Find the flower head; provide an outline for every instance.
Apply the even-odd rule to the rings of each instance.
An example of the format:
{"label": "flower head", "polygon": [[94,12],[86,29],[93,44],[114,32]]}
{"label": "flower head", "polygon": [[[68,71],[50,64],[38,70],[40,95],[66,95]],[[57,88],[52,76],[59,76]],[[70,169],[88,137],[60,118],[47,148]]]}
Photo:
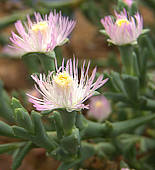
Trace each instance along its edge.
{"label": "flower head", "polygon": [[88,109],[88,105],[84,105],[83,102],[93,95],[95,90],[101,87],[108,79],[103,80],[103,76],[102,75],[98,77],[98,78],[95,83],[94,81],[96,72],[96,67],[89,78],[88,73],[90,62],[88,64],[86,70],[85,69],[85,60],[82,67],[81,68],[81,75],[79,80],[78,69],[78,59],[77,61],[69,59],[68,61],[67,59],[66,68],[64,64],[64,59],[60,68],[57,68],[57,62],[56,65],[56,73],[52,72],[46,77],[44,74],[40,74],[39,78],[35,75],[32,75],[32,77],[36,83],[36,88],[43,97],[42,99],[38,98],[35,97],[28,94],[28,95],[31,99],[30,101],[33,103],[35,108],[40,111],[46,110],[50,110],[58,108],[65,108],[69,111],[78,110],[86,108]]}
{"label": "flower head", "polygon": [[114,20],[109,16],[107,16],[103,19],[101,19],[101,23],[102,23],[105,29],[106,34],[108,35],[110,39],[108,39],[108,41],[116,45],[123,45],[135,43],[140,34],[142,34],[143,26],[143,20],[139,13],[138,13],[133,17],[128,15],[125,9],[124,10],[124,11],[119,14],[115,11],[116,21],[112,21]]}
{"label": "flower head", "polygon": [[54,10],[54,14],[52,11],[48,16],[46,14],[43,19],[39,13],[34,13],[35,17],[35,21],[33,23],[31,20],[29,16],[27,16],[27,23],[25,23],[25,28],[23,25],[21,21],[20,20],[15,23],[15,26],[19,36],[13,32],[12,31],[12,36],[10,39],[13,44],[11,47],[18,49],[21,53],[34,52],[47,52],[51,51],[57,46],[59,46],[63,44],[68,40],[67,38],[73,29],[75,25],[75,21],[67,19],[69,18],[67,17],[62,17],[61,12],[57,14]]}
{"label": "flower head", "polygon": [[133,0],[123,0],[124,3],[129,7],[131,7],[133,3]]}
{"label": "flower head", "polygon": [[88,117],[95,119],[99,121],[103,121],[105,119],[109,116],[111,112],[111,108],[110,103],[106,98],[107,97],[101,96],[94,96],[90,98],[90,103],[89,101],[90,109],[87,113]]}

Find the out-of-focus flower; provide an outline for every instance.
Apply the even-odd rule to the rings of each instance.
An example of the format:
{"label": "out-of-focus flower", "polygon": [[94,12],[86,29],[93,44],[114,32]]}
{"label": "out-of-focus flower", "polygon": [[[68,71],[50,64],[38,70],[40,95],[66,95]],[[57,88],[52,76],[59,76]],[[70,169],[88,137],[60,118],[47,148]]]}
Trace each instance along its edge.
{"label": "out-of-focus flower", "polygon": [[116,21],[115,21],[109,16],[107,16],[103,19],[101,19],[101,23],[102,23],[105,29],[106,34],[108,35],[110,39],[108,39],[108,41],[116,45],[120,45],[132,44],[137,42],[137,38],[138,38],[141,33],[142,35],[143,25],[143,20],[139,13],[138,13],[133,17],[128,15],[125,9],[124,10],[124,11],[119,14],[115,11]]}
{"label": "out-of-focus flower", "polygon": [[90,77],[88,77],[88,72],[90,64],[90,61],[88,64],[86,70],[85,69],[85,60],[82,67],[81,68],[81,75],[79,80],[78,75],[78,59],[77,61],[69,59],[68,61],[67,59],[66,68],[64,65],[64,59],[60,68],[57,68],[57,61],[56,64],[56,73],[51,72],[47,77],[43,74],[40,74],[39,79],[36,74],[32,76],[37,85],[36,88],[43,97],[42,99],[32,96],[28,94],[28,95],[31,99],[30,101],[33,103],[35,108],[40,111],[46,110],[50,110],[58,108],[64,108],[69,111],[78,110],[86,108],[88,109],[88,105],[84,105],[83,102],[93,95],[95,90],[99,88],[105,84],[103,83],[106,83],[108,79],[103,80],[103,76],[102,75],[98,77],[98,78],[95,83],[94,81],[96,73],[96,67],[93,71]]}
{"label": "out-of-focus flower", "polygon": [[10,47],[18,49],[21,53],[34,52],[47,52],[51,51],[57,46],[63,45],[68,39],[68,35],[70,34],[73,29],[75,25],[75,21],[71,20],[70,21],[68,17],[62,17],[61,12],[59,13],[54,12],[50,12],[49,16],[45,15],[43,19],[39,13],[34,13],[35,17],[35,22],[32,22],[29,16],[27,16],[27,23],[25,23],[25,28],[23,25],[21,21],[20,20],[15,23],[15,26],[19,36],[13,32],[12,33],[12,37],[10,37],[10,41],[14,44]]}
{"label": "out-of-focus flower", "polygon": [[90,108],[87,113],[88,117],[91,118],[92,118],[98,121],[102,121],[108,117],[110,115],[111,111],[111,107],[110,102],[105,98],[107,97],[101,96],[94,96],[90,98],[89,106]]}
{"label": "out-of-focus flower", "polygon": [[132,5],[134,0],[123,0],[124,3],[129,7],[133,6]]}

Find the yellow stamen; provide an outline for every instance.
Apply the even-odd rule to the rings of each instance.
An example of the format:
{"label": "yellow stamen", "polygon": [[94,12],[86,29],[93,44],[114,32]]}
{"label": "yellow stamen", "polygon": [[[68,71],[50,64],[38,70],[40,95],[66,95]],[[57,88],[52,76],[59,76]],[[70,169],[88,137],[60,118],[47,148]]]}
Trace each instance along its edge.
{"label": "yellow stamen", "polygon": [[39,32],[44,33],[45,33],[48,27],[48,23],[45,21],[41,22],[40,22],[36,24],[32,25],[32,26],[31,30],[35,32],[41,31]]}
{"label": "yellow stamen", "polygon": [[118,19],[116,22],[116,23],[118,26],[122,26],[122,24],[127,24],[127,26],[130,22],[126,19]]}
{"label": "yellow stamen", "polygon": [[67,88],[72,84],[73,80],[71,76],[65,71],[64,72],[57,74],[59,75],[54,76],[54,78],[53,78],[55,83],[60,87]]}
{"label": "yellow stamen", "polygon": [[99,108],[104,105],[103,104],[101,101],[96,101],[95,104],[96,107]]}

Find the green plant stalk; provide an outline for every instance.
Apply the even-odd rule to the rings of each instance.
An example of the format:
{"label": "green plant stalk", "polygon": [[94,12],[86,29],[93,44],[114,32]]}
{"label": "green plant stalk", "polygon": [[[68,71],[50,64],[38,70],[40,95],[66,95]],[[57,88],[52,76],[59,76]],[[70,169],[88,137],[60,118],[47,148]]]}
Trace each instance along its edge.
{"label": "green plant stalk", "polygon": [[75,168],[76,166],[77,165],[81,163],[94,155],[98,155],[102,156],[106,154],[114,154],[116,151],[114,146],[110,143],[106,142],[102,142],[97,144],[85,142],[82,142],[81,144],[80,157],[77,159],[73,161],[63,162],[62,163],[59,167],[58,170],[67,170],[71,168]]}
{"label": "green plant stalk", "polygon": [[42,123],[41,116],[40,114],[34,111],[31,112],[32,117],[33,125],[34,123],[34,128],[35,136],[32,136],[32,140],[34,141],[36,145],[41,146],[47,149],[47,150],[51,150],[55,148],[57,144],[56,144],[54,140],[51,140],[51,138],[49,138]]}
{"label": "green plant stalk", "polygon": [[123,72],[130,75],[133,75],[133,55],[132,57],[133,53],[132,55],[133,51],[133,47],[130,45],[126,45],[124,46],[120,46],[119,48],[122,61],[123,68]]}
{"label": "green plant stalk", "polygon": [[58,111],[60,112],[63,124],[64,134],[66,136],[70,135],[72,132],[72,131],[75,127],[77,112],[75,111],[69,112],[65,109],[59,109]]}
{"label": "green plant stalk", "polygon": [[47,53],[42,53],[39,57],[42,67],[44,71],[44,72],[48,74],[49,71],[55,71],[55,56],[56,58],[55,53],[56,52],[52,51]]}
{"label": "green plant stalk", "polygon": [[57,137],[60,139],[62,139],[64,135],[63,125],[60,113],[56,111],[54,111],[52,116],[51,117],[54,121],[55,128],[57,133]]}
{"label": "green plant stalk", "polygon": [[145,100],[145,104],[142,103],[141,105],[141,109],[146,110],[150,110],[154,112],[155,110],[155,100],[149,99],[145,97],[142,98]]}
{"label": "green plant stalk", "polygon": [[33,148],[33,144],[31,142],[27,142],[23,147],[19,148],[19,149],[16,154],[15,154],[13,159],[12,170],[17,170],[19,166],[20,166],[26,154]]}
{"label": "green plant stalk", "polygon": [[12,127],[6,123],[2,121],[0,121],[0,136],[14,137],[14,133]]}
{"label": "green plant stalk", "polygon": [[[48,74],[50,70],[51,71],[55,71],[55,57],[56,59],[55,52],[53,51],[49,52],[45,52],[47,53],[39,52],[33,52],[27,53],[22,56],[23,61],[26,63],[31,73],[36,73],[37,71],[37,73],[43,70],[44,73]],[[37,61],[40,61],[38,65]],[[39,64],[41,64],[41,70]]]}
{"label": "green plant stalk", "polygon": [[15,150],[20,147],[21,147],[26,143],[24,142],[14,142],[14,143],[0,144],[0,154],[1,154],[11,151]]}
{"label": "green plant stalk", "polygon": [[81,131],[80,135],[82,139],[86,139],[102,137],[113,137],[117,136],[122,133],[126,133],[129,132],[137,127],[146,123],[154,119],[155,119],[155,115],[147,115],[149,116],[139,117],[134,119],[122,121],[114,123],[107,122],[102,124],[89,121],[90,120],[87,120],[88,126],[82,131]]}
{"label": "green plant stalk", "polygon": [[13,114],[13,111],[9,104],[10,101],[8,100],[8,96],[7,96],[5,91],[4,91],[2,82],[0,80],[0,116],[4,118],[6,120],[12,123],[13,123],[15,122]]}
{"label": "green plant stalk", "polygon": [[[75,160],[78,158],[78,154],[80,150],[80,137],[79,130],[76,126],[77,112],[75,111],[68,112],[66,109],[57,109],[55,113],[59,112],[60,113],[59,122],[57,118],[57,120],[53,117],[58,124],[56,124],[56,128],[57,136],[59,139],[60,144],[58,148],[57,148],[49,154],[53,156],[62,162],[66,162]],[[57,115],[58,117],[58,114]]]}

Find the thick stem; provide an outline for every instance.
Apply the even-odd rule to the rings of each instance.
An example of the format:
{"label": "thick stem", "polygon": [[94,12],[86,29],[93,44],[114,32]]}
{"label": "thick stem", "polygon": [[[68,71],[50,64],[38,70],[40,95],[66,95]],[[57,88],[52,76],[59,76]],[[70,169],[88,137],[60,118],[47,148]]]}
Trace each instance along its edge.
{"label": "thick stem", "polygon": [[45,61],[45,64],[47,64],[49,68],[50,71],[55,71],[55,61],[56,55],[54,49],[53,51],[46,53],[46,54],[48,58],[46,63]]}
{"label": "thick stem", "polygon": [[40,54],[39,58],[43,69],[44,71],[44,72],[48,73],[50,71],[55,71],[55,52],[53,51],[43,54]]}
{"label": "thick stem", "polygon": [[[57,131],[57,136],[59,137],[60,143],[59,147],[51,153],[51,155],[55,155],[57,159],[62,161],[63,162],[76,160],[78,157],[80,149],[81,142],[80,141],[79,129],[75,127],[77,126],[75,125],[77,117],[77,112],[75,111],[69,112],[65,109],[57,109],[58,112],[54,111],[55,117],[55,124]],[[59,119],[60,120],[56,119],[56,116],[60,116]],[[60,114],[57,113],[59,112]]]}
{"label": "thick stem", "polygon": [[75,128],[76,119],[77,113],[76,111],[68,112],[64,109],[63,110],[59,110],[59,111],[61,114],[61,116],[63,124],[64,132],[65,136],[67,136],[71,134],[73,129],[74,128]]}
{"label": "thick stem", "polygon": [[22,57],[25,62],[29,67],[32,73],[35,72],[40,72],[40,68],[38,64],[37,65],[37,61],[40,61],[41,67],[43,69],[44,73],[48,73],[50,71],[55,71],[55,52],[53,51],[45,53],[41,52],[31,52],[24,55]]}
{"label": "thick stem", "polygon": [[150,121],[154,119],[155,119],[155,115],[152,114],[152,115],[145,116],[136,118],[134,119],[122,121],[114,123],[107,122],[102,124],[100,123],[98,123],[92,122],[88,120],[88,126],[82,131],[81,131],[80,135],[82,139],[86,139],[102,137],[112,137],[120,135],[122,133],[126,133],[134,129],[139,126],[149,122]]}
{"label": "thick stem", "polygon": [[124,46],[120,46],[119,48],[122,61],[123,67],[123,72],[127,74],[132,75],[133,73],[133,56],[132,58],[133,52],[133,47],[131,45],[128,45]]}

